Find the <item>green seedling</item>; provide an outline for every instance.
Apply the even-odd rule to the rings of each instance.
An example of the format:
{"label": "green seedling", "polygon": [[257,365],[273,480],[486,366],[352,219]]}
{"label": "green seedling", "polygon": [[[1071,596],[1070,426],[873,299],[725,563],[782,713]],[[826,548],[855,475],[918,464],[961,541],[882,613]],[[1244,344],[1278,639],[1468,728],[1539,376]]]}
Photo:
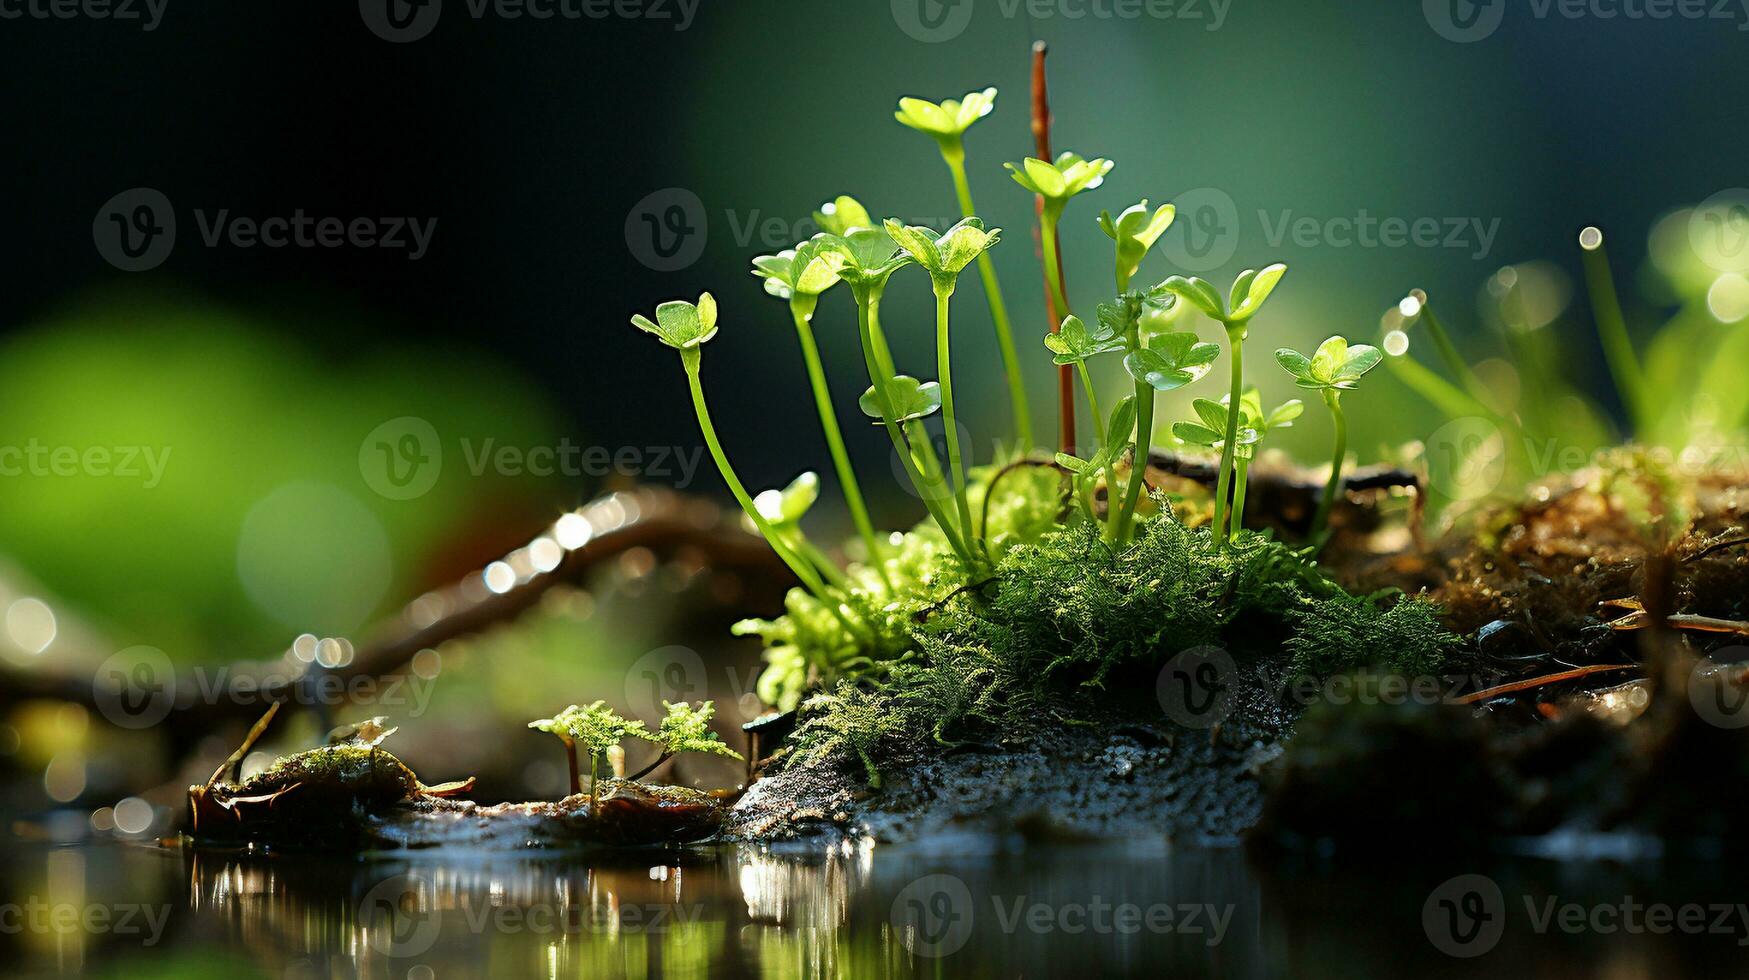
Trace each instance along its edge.
{"label": "green seedling", "polygon": [[950,303],[959,275],[971,262],[984,256],[1000,239],[1000,229],[985,230],[982,220],[968,216],[940,235],[925,227],[905,226],[893,219],[887,219],[884,227],[890,237],[930,275],[936,303],[937,339],[937,369],[940,379],[940,399],[961,533],[969,539],[976,538],[967,496],[966,471],[956,420],[952,391],[949,323]]}
{"label": "green seedling", "polygon": [[[1172,276],[1163,285],[1204,314],[1220,323],[1227,333],[1231,357],[1230,400],[1239,401],[1243,387],[1243,343],[1247,336],[1250,322],[1261,309],[1287,271],[1287,266],[1277,263],[1260,270],[1246,270],[1237,277],[1224,304],[1220,294],[1210,283],[1197,277],[1187,278]],[[1224,547],[1229,537],[1229,495],[1234,474],[1233,463],[1239,417],[1234,413],[1227,416],[1227,428],[1223,435],[1222,457],[1217,482],[1213,534],[1218,547]]]}
{"label": "green seedling", "polygon": [[[854,199],[840,198],[834,205],[834,218],[849,214],[843,235],[832,235],[827,241],[844,259],[838,275],[850,286],[858,308],[858,331],[871,386],[859,403],[884,425],[911,482],[952,549],[969,568],[975,565],[974,555],[942,502],[952,494],[946,487],[937,456],[920,424],[906,425],[931,413],[917,414],[917,391],[923,384],[899,375],[880,324],[879,311],[883,293],[894,272],[915,262],[883,228],[867,227],[854,223],[868,214]],[[899,412],[896,385],[906,390],[906,411]]]}
{"label": "green seedling", "polygon": [[1651,431],[1653,420],[1651,399],[1648,395],[1645,374],[1628,332],[1610,267],[1602,230],[1593,226],[1582,230],[1579,237],[1588,292],[1592,305],[1593,317],[1602,347],[1619,395],[1634,430],[1643,437]]}
{"label": "green seedling", "polygon": [[[1298,399],[1291,399],[1265,413],[1260,393],[1255,386],[1247,386],[1241,401],[1241,427],[1254,429],[1260,438],[1250,453],[1239,452],[1235,454],[1238,469],[1235,482],[1232,524],[1234,538],[1242,528],[1248,479],[1248,466],[1257,449],[1273,430],[1289,428],[1304,412],[1304,403]],[[1222,406],[1230,405],[1230,396],[1223,396]]]}
{"label": "green seedling", "polygon": [[714,299],[707,291],[696,304],[673,300],[657,307],[655,322],[639,314],[632,317],[632,324],[678,352],[686,374],[696,416],[709,451],[725,482],[742,508],[771,547],[809,590],[849,625],[837,599],[831,596],[816,570],[793,551],[762,516],[727,458],[713,425],[700,380],[701,347],[718,333],[718,308]]}
{"label": "green seedling", "polygon": [[1173,423],[1173,433],[1181,441],[1220,452],[1223,460],[1230,459],[1236,464],[1231,527],[1226,530],[1217,522],[1214,532],[1229,540],[1238,537],[1239,517],[1244,501],[1247,469],[1262,435],[1243,411],[1231,413],[1228,402],[1219,403],[1200,398],[1193,401],[1192,408],[1198,417],[1198,421],[1181,421]]}
{"label": "green seedling", "polygon": [[[900,123],[934,138],[951,174],[962,217],[971,218],[976,213],[965,169],[964,134],[971,124],[993,112],[997,91],[994,87],[969,94],[960,100],[947,99],[938,104],[915,98],[901,98],[896,116]],[[1022,451],[1032,446],[1031,425],[1021,368],[1006,307],[992,261],[986,253],[977,255],[978,268],[996,332],[1006,375],[1017,437]]]}
{"label": "green seedling", "polygon": [[1057,252],[1057,227],[1068,201],[1081,192],[1098,188],[1114,166],[1113,160],[1101,159],[1088,160],[1066,151],[1053,163],[1030,157],[1019,164],[1005,164],[1016,182],[1042,200],[1043,206],[1040,217],[1042,257],[1046,280],[1060,315],[1066,318],[1071,312],[1063,287]]}
{"label": "green seedling", "polygon": [[816,224],[823,233],[842,237],[859,228],[873,228],[878,227],[864,206],[856,199],[847,195],[841,195],[832,201],[824,203],[813,215]]}
{"label": "green seedling", "polygon": [[[812,563],[826,579],[841,590],[849,590],[853,585],[843,571],[807,537],[800,524],[802,518],[819,498],[819,476],[809,470],[799,475],[786,488],[765,490],[754,497],[754,507],[785,543],[804,559]],[[749,518],[743,517],[751,531],[758,531]]]}
{"label": "green seedling", "polygon": [[[754,274],[762,278],[767,292],[788,301],[822,428],[847,507],[871,563],[886,581],[880,546],[842,436],[811,323],[820,295],[840,282],[839,270],[845,259],[831,244],[829,237],[821,234],[791,250],[753,259]],[[854,201],[844,207],[847,218],[867,218]]]}
{"label": "green seedling", "polygon": [[[1087,364],[1091,357],[1124,350],[1124,340],[1109,318],[1100,317],[1091,328],[1077,316],[1071,314],[1064,319],[1057,332],[1045,334],[1044,344],[1053,353],[1053,362],[1060,366],[1072,365],[1076,368],[1100,441],[1091,459],[1082,459],[1067,453],[1057,453],[1057,461],[1076,475],[1077,496],[1082,500],[1089,519],[1098,520],[1097,514],[1092,504],[1092,483],[1101,471],[1106,475],[1109,523],[1116,509],[1109,504],[1117,499],[1116,461],[1120,447],[1128,444],[1129,430],[1110,425],[1102,413]],[[1129,425],[1134,425],[1134,399],[1127,399]]]}
{"label": "green seedling", "polygon": [[598,782],[601,762],[609,750],[629,737],[648,738],[648,733],[642,722],[627,720],[611,710],[604,701],[597,701],[586,707],[571,705],[554,716],[528,723],[529,728],[555,735],[565,744],[569,762],[571,795],[581,792],[577,752],[579,747],[588,755],[590,772],[590,814],[593,818],[598,812]]}
{"label": "green seedling", "polygon": [[1156,242],[1172,224],[1176,214],[1175,206],[1167,203],[1150,212],[1148,202],[1144,200],[1122,211],[1115,219],[1108,211],[1102,211],[1098,220],[1099,226],[1115,243],[1115,277],[1118,293],[1126,292],[1141,263]]}
{"label": "green seedling", "polygon": [[1300,387],[1321,392],[1332,415],[1335,431],[1335,443],[1330,477],[1318,507],[1312,529],[1313,540],[1321,541],[1327,532],[1329,512],[1342,487],[1341,478],[1347,442],[1346,420],[1340,405],[1340,393],[1355,388],[1359,379],[1381,362],[1383,353],[1369,345],[1349,345],[1343,336],[1332,336],[1323,342],[1310,358],[1290,348],[1278,349],[1276,359]]}
{"label": "green seedling", "polygon": [[666,713],[655,732],[638,732],[639,736],[656,744],[660,750],[658,758],[639,772],[629,777],[634,780],[642,778],[675,756],[685,752],[694,752],[724,756],[744,761],[744,757],[726,744],[708,725],[714,714],[714,701],[704,700],[696,710],[687,702],[672,703],[664,700],[663,705]]}

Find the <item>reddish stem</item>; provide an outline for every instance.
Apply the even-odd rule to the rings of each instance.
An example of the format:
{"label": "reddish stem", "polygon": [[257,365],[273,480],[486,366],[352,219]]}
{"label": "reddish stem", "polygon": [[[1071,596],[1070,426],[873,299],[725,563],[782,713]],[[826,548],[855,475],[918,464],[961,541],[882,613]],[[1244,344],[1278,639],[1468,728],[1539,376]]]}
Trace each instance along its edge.
{"label": "reddish stem", "polygon": [[[1032,130],[1035,140],[1038,158],[1047,162],[1052,160],[1050,133],[1052,121],[1048,103],[1045,63],[1047,47],[1043,41],[1036,41],[1032,49]],[[1071,366],[1059,366],[1058,388],[1060,420],[1060,446],[1062,452],[1072,455],[1076,454],[1076,432],[1074,402],[1074,380]],[[1045,300],[1051,333],[1059,332],[1061,318],[1047,276],[1045,284]],[[1057,259],[1058,280],[1066,293],[1066,281],[1064,277],[1059,236],[1053,244]],[[1041,218],[1038,234],[1042,236],[1043,197],[1039,196],[1035,203],[1036,214]]]}

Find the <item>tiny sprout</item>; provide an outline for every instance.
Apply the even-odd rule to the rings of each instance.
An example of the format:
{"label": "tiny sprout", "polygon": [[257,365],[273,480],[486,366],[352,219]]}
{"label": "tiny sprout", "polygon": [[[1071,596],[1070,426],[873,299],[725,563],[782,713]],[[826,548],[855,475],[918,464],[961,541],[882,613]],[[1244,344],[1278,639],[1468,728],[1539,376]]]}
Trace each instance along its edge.
{"label": "tiny sprout", "polygon": [[818,235],[792,249],[788,249],[773,255],[764,255],[753,258],[754,274],[762,279],[767,293],[792,302],[803,301],[811,314],[813,300],[841,281],[838,272],[844,261],[843,255],[828,245],[829,239],[824,235]]}
{"label": "tiny sprout", "polygon": [[973,124],[993,112],[998,89],[991,87],[979,92],[968,93],[962,100],[947,99],[937,103],[911,97],[901,98],[895,117],[901,124],[935,138],[942,147],[944,155],[960,145],[964,133]]}
{"label": "tiny sprout", "polygon": [[1315,516],[1312,529],[1313,540],[1322,540],[1327,530],[1329,512],[1341,488],[1341,472],[1346,452],[1347,431],[1345,418],[1340,405],[1340,392],[1353,389],[1360,378],[1379,364],[1384,355],[1371,345],[1349,345],[1344,337],[1332,336],[1323,342],[1310,358],[1290,348],[1278,349],[1276,359],[1301,388],[1321,391],[1332,416],[1335,428],[1335,441],[1331,473]]}
{"label": "tiny sprout", "polygon": [[1059,315],[1066,316],[1070,311],[1059,270],[1060,263],[1057,252],[1057,225],[1068,200],[1083,191],[1097,188],[1115,164],[1107,159],[1086,160],[1073,153],[1064,152],[1053,164],[1036,158],[1027,158],[1020,164],[1005,164],[1016,183],[1039,196],[1043,203],[1040,214],[1041,256],[1048,288]]}
{"label": "tiny sprout", "polygon": [[887,219],[883,226],[890,238],[932,276],[939,290],[944,282],[950,295],[960,272],[1000,240],[1000,229],[985,229],[983,222],[976,217],[966,217],[939,235],[927,227],[904,225],[895,219]]}
{"label": "tiny sprout", "polygon": [[[892,421],[901,424],[922,419],[934,414],[942,408],[941,386],[935,382],[920,382],[914,377],[899,375],[892,378],[886,388]],[[870,386],[859,399],[859,405],[865,414],[879,422],[884,417],[875,386]]]}
{"label": "tiny sprout", "polygon": [[906,226],[894,219],[888,219],[883,226],[889,236],[930,275],[936,302],[937,339],[937,369],[940,376],[940,397],[956,503],[962,536],[972,537],[975,533],[971,520],[965,469],[952,392],[951,353],[949,326],[949,305],[960,273],[972,262],[983,255],[1000,240],[1000,229],[987,230],[978,217],[967,217],[939,235],[926,227]]}
{"label": "tiny sprout", "polygon": [[[788,300],[820,422],[847,507],[871,561],[886,580],[874,527],[842,436],[811,321],[819,296],[842,280],[839,273],[846,260],[830,235],[822,233],[790,250],[753,259],[754,274],[763,278],[767,293]],[[839,199],[850,203],[834,211],[861,210],[849,197]]]}
{"label": "tiny sprout", "polygon": [[842,234],[830,237],[825,241],[844,259],[839,271],[840,277],[854,289],[882,288],[894,272],[913,262],[911,256],[900,248],[884,228],[868,226],[856,226]]}
{"label": "tiny sprout", "polygon": [[597,814],[599,762],[606,753],[628,737],[648,738],[649,734],[641,721],[627,720],[611,710],[604,701],[597,701],[586,707],[571,705],[552,717],[527,723],[529,728],[555,735],[564,743],[568,754],[572,795],[581,792],[577,752],[578,745],[588,754],[590,762],[590,816]]}
{"label": "tiny sprout", "polygon": [[1089,327],[1078,316],[1070,315],[1064,319],[1058,332],[1044,334],[1044,345],[1053,353],[1053,362],[1058,365],[1078,365],[1095,356],[1124,350],[1125,340],[1105,317],[1099,318],[1093,327]]}
{"label": "tiny sprout", "polygon": [[699,752],[743,759],[741,755],[726,745],[708,724],[714,713],[714,702],[706,700],[695,710],[688,702],[673,703],[663,701],[667,714],[660,723],[656,732],[645,737],[661,746],[663,757],[669,757],[684,752]]}
{"label": "tiny sprout", "polygon": [[[1237,418],[1230,413],[1227,405],[1203,398],[1193,399],[1192,407],[1199,421],[1180,421],[1173,424],[1173,434],[1185,443],[1218,450],[1224,447],[1229,424],[1233,422],[1251,422],[1242,409]],[[1254,456],[1254,448],[1261,439],[1261,433],[1251,424],[1240,424],[1235,428],[1236,453],[1243,459],[1248,460]]]}
{"label": "tiny sprout", "polygon": [[[938,104],[915,98],[901,98],[896,116],[900,123],[934,138],[951,175],[962,216],[970,219],[976,212],[966,172],[963,135],[971,125],[993,111],[997,92],[994,87],[970,94],[959,100],[945,100]],[[1010,322],[993,264],[987,254],[979,253],[976,258],[1003,360],[1017,436],[1022,447],[1030,447],[1032,441],[1024,385]]]}
{"label": "tiny sprout", "polygon": [[874,223],[869,213],[859,201],[847,195],[842,195],[833,200],[824,204],[814,214],[815,221],[822,232],[834,235],[843,236],[856,229],[874,227]]}
{"label": "tiny sprout", "polygon": [[[1229,401],[1240,401],[1243,388],[1243,343],[1247,336],[1249,321],[1255,317],[1287,271],[1286,265],[1276,263],[1259,270],[1246,270],[1237,277],[1224,304],[1218,291],[1202,278],[1171,276],[1163,286],[1200,311],[1221,323],[1227,332],[1231,354],[1231,379]],[[1217,483],[1214,524],[1214,535],[1219,547],[1228,540],[1229,515],[1227,510],[1234,472],[1234,450],[1237,439],[1238,413],[1228,415],[1223,439],[1222,457]]]}
{"label": "tiny sprout", "polygon": [[[631,317],[634,326],[657,337],[680,354],[700,429],[715,464],[734,497],[773,549],[806,587],[824,601],[827,594],[825,584],[810,565],[793,552],[759,513],[754,503],[729,461],[714,428],[700,379],[701,345],[717,333],[718,308],[714,299],[707,291],[696,304],[678,301],[660,304],[654,323],[640,314]],[[849,624],[836,602],[826,601],[835,616]]]}
{"label": "tiny sprout", "polygon": [[1027,158],[1020,164],[1005,164],[1015,181],[1028,190],[1044,198],[1048,210],[1054,205],[1059,212],[1066,201],[1082,192],[1098,188],[1114,166],[1114,161],[1101,158],[1087,160],[1070,151],[1059,155],[1054,163],[1034,158]]}
{"label": "tiny sprout", "polygon": [[714,337],[717,332],[717,305],[711,293],[702,294],[697,304],[680,301],[667,302],[657,306],[655,323],[640,314],[632,316],[632,325],[657,337],[665,344],[685,355],[691,351],[696,359],[697,348]]}
{"label": "tiny sprout", "polygon": [[1120,293],[1126,291],[1141,263],[1158,239],[1171,226],[1177,210],[1173,204],[1164,204],[1150,214],[1148,201],[1144,200],[1121,212],[1114,220],[1109,211],[1102,211],[1098,220],[1099,226],[1116,244],[1116,283]]}

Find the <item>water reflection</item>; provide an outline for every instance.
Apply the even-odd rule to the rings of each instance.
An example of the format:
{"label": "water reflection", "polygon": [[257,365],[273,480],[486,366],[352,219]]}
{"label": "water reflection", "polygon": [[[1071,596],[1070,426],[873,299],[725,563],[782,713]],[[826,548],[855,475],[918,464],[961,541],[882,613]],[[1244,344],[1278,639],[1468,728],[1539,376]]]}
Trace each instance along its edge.
{"label": "water reflection", "polygon": [[7,974],[334,977],[424,980],[461,976],[630,977],[675,976],[843,977],[1238,976],[1462,975],[1488,964],[1518,964],[1516,973],[1717,976],[1740,970],[1749,912],[1735,932],[1684,935],[1618,928],[1537,926],[1540,909],[1638,909],[1657,902],[1739,908],[1736,886],[1715,869],[1503,859],[1486,873],[1505,899],[1488,910],[1504,925],[1472,959],[1439,947],[1423,915],[1454,868],[1428,868],[1436,854],[1374,867],[1368,872],[1261,867],[1240,851],[1175,850],[1158,839],[1097,844],[1042,844],[970,834],[910,847],[843,846],[829,851],[718,848],[607,858],[433,850],[359,859],[92,843],[69,847],[22,843],[0,848],[0,878],[9,900],[0,913],[1,961]]}

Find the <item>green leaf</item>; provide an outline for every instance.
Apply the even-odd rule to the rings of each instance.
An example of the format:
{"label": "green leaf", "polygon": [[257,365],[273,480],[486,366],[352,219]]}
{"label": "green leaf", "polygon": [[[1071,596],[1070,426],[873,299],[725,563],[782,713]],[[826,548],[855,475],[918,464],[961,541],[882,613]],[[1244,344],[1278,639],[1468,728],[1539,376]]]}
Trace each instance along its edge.
{"label": "green leaf", "polygon": [[942,266],[942,256],[936,245],[936,235],[931,229],[919,226],[906,226],[896,219],[888,218],[883,223],[884,230],[897,246],[909,253],[912,258],[927,270],[933,272]]}
{"label": "green leaf", "polygon": [[1334,376],[1335,383],[1342,387],[1352,387],[1353,383],[1377,366],[1382,360],[1382,352],[1372,345],[1355,345],[1348,348],[1347,357]]}
{"label": "green leaf", "polygon": [[1211,284],[1199,277],[1186,278],[1179,276],[1171,276],[1162,284],[1165,288],[1194,306],[1206,315],[1218,321],[1225,321],[1226,317],[1224,308],[1219,294]]}
{"label": "green leaf", "polygon": [[1334,384],[1338,373],[1347,360],[1348,350],[1346,339],[1338,335],[1326,339],[1317,349],[1311,359],[1310,372],[1312,378],[1324,384]]}
{"label": "green leaf", "polygon": [[641,721],[631,721],[620,716],[607,707],[605,701],[597,701],[583,708],[572,705],[553,717],[529,723],[528,727],[555,735],[574,743],[588,755],[601,755],[627,737],[648,738],[649,734]]}
{"label": "green leaf", "polygon": [[947,99],[938,104],[915,98],[902,98],[895,116],[900,123],[943,141],[955,141],[974,123],[993,111],[998,89],[992,87],[979,92],[968,93],[962,100]]}
{"label": "green leaf", "polygon": [[1137,407],[1135,397],[1132,395],[1124,397],[1113,410],[1106,434],[1106,446],[1116,451],[1118,447],[1127,446],[1131,441],[1136,427]]}
{"label": "green leaf", "polygon": [[1304,355],[1291,348],[1280,348],[1275,353],[1275,357],[1278,362],[1289,374],[1302,381],[1313,381],[1311,360]]}
{"label": "green leaf", "polygon": [[632,317],[632,325],[657,337],[665,344],[677,350],[694,349],[709,341],[717,333],[717,304],[709,292],[702,294],[697,304],[680,301],[667,302],[657,306],[655,323],[640,314]]}
{"label": "green leaf", "polygon": [[1287,271],[1285,264],[1276,263],[1266,267],[1260,271],[1242,273],[1235,285],[1234,295],[1238,294],[1239,281],[1245,282],[1244,299],[1230,311],[1228,321],[1234,323],[1245,323],[1256,315],[1273,292]]}
{"label": "green leaf", "polygon": [[874,228],[875,224],[867,210],[855,198],[848,196],[840,196],[833,201],[827,203],[814,213],[815,221],[822,231],[834,235],[843,236],[858,228]]}
{"label": "green leaf", "polygon": [[1182,441],[1189,444],[1210,447],[1216,446],[1224,440],[1224,430],[1217,431],[1197,423],[1185,421],[1173,422],[1172,430],[1175,436]]}
{"label": "green leaf", "polygon": [[1171,391],[1199,380],[1207,374],[1220,352],[1218,345],[1199,342],[1193,333],[1175,332],[1157,336],[1150,346],[1132,352],[1125,357],[1125,367],[1131,377],[1160,391]]}
{"label": "green leaf", "polygon": [[1290,399],[1268,413],[1264,426],[1266,430],[1291,427],[1294,420],[1300,417],[1304,411],[1304,403],[1298,399]]}
{"label": "green leaf", "polygon": [[[927,417],[940,410],[941,404],[940,385],[936,382],[921,382],[911,376],[899,375],[892,379],[887,388],[894,414],[892,422],[903,423]],[[859,405],[865,414],[874,419],[883,419],[875,389],[872,385],[859,399]]]}
{"label": "green leaf", "polygon": [[1090,461],[1065,453],[1057,452],[1054,459],[1059,465],[1073,473],[1079,474],[1087,470],[1090,465]]}
{"label": "green leaf", "polygon": [[1080,363],[1094,356],[1119,350],[1123,347],[1122,339],[1111,335],[1103,326],[1091,329],[1077,316],[1071,315],[1064,319],[1057,333],[1045,335],[1045,346],[1054,354],[1053,361],[1060,366]]}
{"label": "green leaf", "polygon": [[767,293],[789,300],[795,295],[818,296],[840,282],[839,272],[845,261],[842,255],[830,245],[830,237],[822,233],[794,248],[772,255],[759,256],[753,259],[754,274],[764,279]]}
{"label": "green leaf", "polygon": [[1193,400],[1192,407],[1204,425],[1211,429],[1224,433],[1228,423],[1228,412],[1226,408],[1218,403],[1208,399],[1200,398]]}
{"label": "green leaf", "polygon": [[693,709],[688,702],[673,703],[662,701],[667,713],[655,733],[640,733],[643,738],[661,745],[664,754],[674,755],[684,752],[700,752],[744,759],[741,755],[726,745],[708,724],[714,713],[714,701],[702,701],[699,709]]}
{"label": "green leaf", "polygon": [[1141,263],[1157,240],[1171,224],[1176,214],[1175,205],[1166,204],[1150,214],[1147,200],[1143,200],[1120,213],[1115,220],[1108,212],[1102,211],[1098,219],[1101,229],[1116,242],[1116,269],[1125,280],[1134,276]]}
{"label": "green leaf", "polygon": [[763,491],[754,498],[755,508],[766,521],[775,526],[788,526],[798,522],[818,499],[820,482],[817,473],[809,471],[802,473],[785,488],[781,490],[774,489]]}
{"label": "green leaf", "polygon": [[842,279],[853,284],[871,284],[883,281],[900,268],[914,261],[909,254],[901,250],[884,228],[863,227],[854,229],[846,234],[826,236],[822,247],[836,251],[844,259],[838,273]]}

